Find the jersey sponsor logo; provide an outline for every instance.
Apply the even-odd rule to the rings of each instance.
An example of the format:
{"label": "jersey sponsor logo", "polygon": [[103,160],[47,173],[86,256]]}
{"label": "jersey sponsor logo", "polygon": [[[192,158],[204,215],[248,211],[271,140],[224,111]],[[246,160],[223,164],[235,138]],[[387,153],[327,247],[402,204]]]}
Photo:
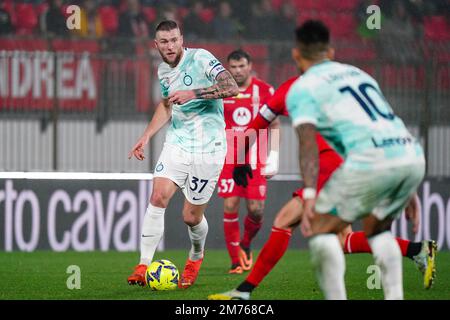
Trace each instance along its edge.
{"label": "jersey sponsor logo", "polygon": [[251,113],[247,108],[243,107],[238,107],[233,113],[233,119],[236,124],[243,126],[249,124],[251,120]]}
{"label": "jersey sponsor logo", "polygon": [[388,147],[396,145],[404,145],[413,143],[415,141],[410,137],[399,137],[389,138],[385,138],[381,140],[376,140],[373,136],[371,139],[373,143],[376,148],[381,148]]}
{"label": "jersey sponsor logo", "polygon": [[213,66],[218,62],[217,59],[214,59],[209,62],[209,66],[213,67],[211,66]]}
{"label": "jersey sponsor logo", "polygon": [[186,74],[183,79],[183,82],[186,86],[190,86],[191,85],[193,81],[192,77]]}

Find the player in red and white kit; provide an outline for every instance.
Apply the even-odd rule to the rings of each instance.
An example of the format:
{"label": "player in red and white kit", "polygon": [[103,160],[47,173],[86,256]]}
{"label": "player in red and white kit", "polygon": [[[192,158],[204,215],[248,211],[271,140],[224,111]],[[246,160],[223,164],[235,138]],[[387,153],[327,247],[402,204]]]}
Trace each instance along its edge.
{"label": "player in red and white kit", "polygon": [[[259,254],[255,264],[249,275],[236,289],[226,292],[207,296],[211,300],[225,300],[236,299],[249,300],[251,292],[255,289],[281,258],[287,249],[293,229],[299,225],[303,211],[303,187],[293,192],[293,198],[285,204],[277,214],[275,218],[270,236]],[[435,269],[434,260],[436,249],[436,242],[432,240],[425,240],[421,242],[414,242],[396,237],[403,256],[407,257],[413,260],[418,268],[424,275],[424,288],[430,288],[434,279],[434,272],[432,277],[426,277]],[[260,110],[257,118],[249,125],[247,129],[259,129],[266,128],[278,115],[289,116],[285,103],[285,97],[290,87],[298,77],[294,77],[283,83],[276,91],[273,97]],[[341,165],[342,159],[318,133],[317,140],[319,155],[319,166],[317,192],[319,192],[333,172]],[[339,236],[345,254],[358,253],[371,253],[370,247],[363,231],[353,232],[350,225]],[[418,201],[416,197],[405,210],[407,216],[415,217],[413,230],[418,228]],[[245,185],[247,178],[246,165],[237,168],[234,174],[237,183]]]}
{"label": "player in red and white kit", "polygon": [[[258,78],[251,76],[252,66],[250,54],[242,50],[237,50],[230,53],[227,59],[228,63],[228,69],[240,88],[237,96],[224,99],[224,112],[227,134],[227,154],[224,166],[218,182],[218,196],[224,199],[224,231],[226,244],[231,260],[231,267],[229,273],[241,274],[245,270],[250,270],[253,262],[250,247],[251,242],[261,227],[267,187],[265,166],[267,158],[259,155],[267,155],[267,148],[257,150],[264,144],[256,142],[249,151],[247,161],[252,165],[252,177],[246,187],[235,185],[233,178],[233,170],[237,162],[236,153],[238,144],[244,142],[244,132],[251,121],[258,115],[260,107],[267,102],[274,92],[273,87]],[[245,198],[248,213],[244,221],[244,231],[242,239],[240,235],[239,216],[238,212],[241,198]],[[278,121],[272,124],[271,128],[279,127]],[[260,138],[264,138],[262,133]]]}

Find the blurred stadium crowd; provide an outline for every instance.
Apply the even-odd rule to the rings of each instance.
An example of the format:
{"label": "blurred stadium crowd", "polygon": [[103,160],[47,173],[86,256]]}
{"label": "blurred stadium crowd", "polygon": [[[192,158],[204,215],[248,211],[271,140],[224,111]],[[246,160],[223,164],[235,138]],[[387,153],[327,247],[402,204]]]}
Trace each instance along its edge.
{"label": "blurred stadium crowd", "polygon": [[[299,22],[309,18],[320,18],[333,30],[334,39],[351,39],[358,38],[367,39],[382,37],[391,40],[402,39],[403,41],[424,39],[433,41],[450,40],[450,0],[444,0],[256,0],[242,1],[238,0],[1,0],[0,5],[0,35],[15,35],[30,36],[39,35],[63,37],[80,37],[99,38],[108,37],[143,38],[152,37],[155,24],[162,19],[176,20],[184,27],[185,39],[189,41],[206,40],[226,41],[247,40],[291,40],[292,31]],[[365,9],[372,4],[378,4],[381,10],[382,27],[380,31],[367,29],[366,22],[368,15]],[[81,29],[71,31],[66,28],[66,8],[73,4],[81,7]]]}

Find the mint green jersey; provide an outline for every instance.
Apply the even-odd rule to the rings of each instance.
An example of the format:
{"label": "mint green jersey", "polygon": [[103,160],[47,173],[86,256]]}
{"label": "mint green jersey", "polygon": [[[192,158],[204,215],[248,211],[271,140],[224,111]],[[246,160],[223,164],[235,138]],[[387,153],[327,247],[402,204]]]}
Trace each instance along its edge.
{"label": "mint green jersey", "polygon": [[[226,138],[222,99],[207,100],[205,99],[195,99],[181,105],[175,104],[172,107],[172,115],[170,127],[167,132],[166,141],[167,143],[178,146],[187,152],[198,153],[225,152],[226,148]],[[159,65],[158,72],[162,96],[164,98],[177,91],[184,90],[190,90],[209,87],[215,84],[217,75],[225,70],[221,63],[209,52],[203,49],[194,49],[184,48],[182,57],[177,66],[173,68],[164,62]]]}
{"label": "mint green jersey", "polygon": [[384,97],[377,82],[369,75],[363,71],[353,66],[330,61],[325,61],[309,68],[292,86],[287,94],[286,101],[289,114],[295,127],[304,123],[313,123],[320,133],[346,160],[346,165],[359,169],[373,169],[392,166],[404,163],[424,161],[422,147],[409,132],[400,118],[395,115],[391,107]]}

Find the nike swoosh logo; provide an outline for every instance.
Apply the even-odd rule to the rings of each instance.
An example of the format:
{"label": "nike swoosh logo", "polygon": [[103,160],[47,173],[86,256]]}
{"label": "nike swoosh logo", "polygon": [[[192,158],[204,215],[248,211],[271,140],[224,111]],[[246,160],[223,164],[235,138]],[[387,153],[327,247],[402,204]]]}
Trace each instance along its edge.
{"label": "nike swoosh logo", "polygon": [[154,237],[154,235],[140,235],[143,237]]}
{"label": "nike swoosh logo", "polygon": [[203,197],[199,198],[192,197],[194,198],[191,199],[195,200],[199,200],[203,199]]}

